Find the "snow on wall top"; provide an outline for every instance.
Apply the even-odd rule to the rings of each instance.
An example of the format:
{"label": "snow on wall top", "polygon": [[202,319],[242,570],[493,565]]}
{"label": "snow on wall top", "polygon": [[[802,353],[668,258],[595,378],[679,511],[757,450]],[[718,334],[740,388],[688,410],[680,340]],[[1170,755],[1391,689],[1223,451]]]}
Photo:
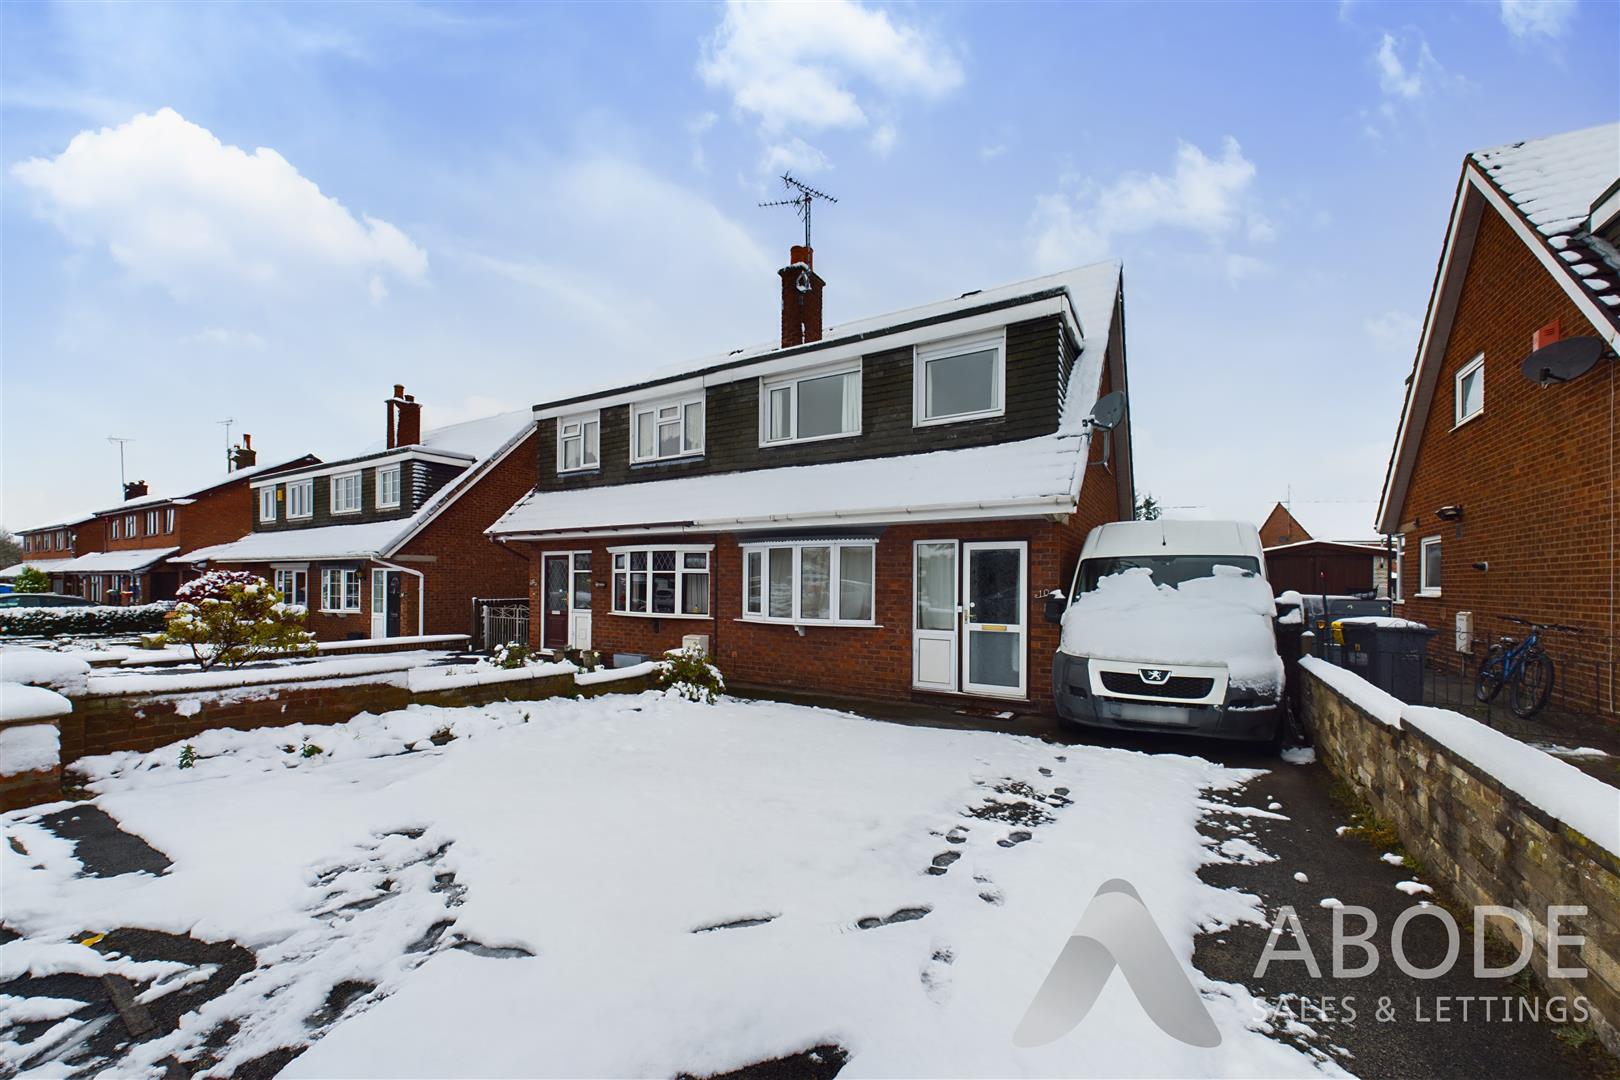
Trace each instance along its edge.
{"label": "snow on wall top", "polygon": [[1568,274],[1598,301],[1613,321],[1620,324],[1620,253],[1588,231],[1593,204],[1620,176],[1620,122],[1477,151],[1469,157],[1548,242]]}

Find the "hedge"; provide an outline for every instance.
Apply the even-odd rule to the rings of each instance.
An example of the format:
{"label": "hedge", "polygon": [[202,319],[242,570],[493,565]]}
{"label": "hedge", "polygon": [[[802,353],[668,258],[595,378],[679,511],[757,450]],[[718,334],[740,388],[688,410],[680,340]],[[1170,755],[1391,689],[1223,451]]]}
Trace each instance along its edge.
{"label": "hedge", "polygon": [[124,634],[161,632],[165,627],[165,617],[175,606],[172,601],[137,606],[25,607],[0,609],[0,636],[38,636]]}

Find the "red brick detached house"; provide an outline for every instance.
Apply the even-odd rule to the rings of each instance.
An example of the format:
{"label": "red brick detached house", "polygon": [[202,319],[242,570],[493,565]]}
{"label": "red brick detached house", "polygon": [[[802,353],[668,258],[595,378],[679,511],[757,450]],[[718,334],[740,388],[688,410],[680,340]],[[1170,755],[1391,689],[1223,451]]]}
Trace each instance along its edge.
{"label": "red brick detached house", "polygon": [[[1476,152],[1466,158],[1385,484],[1378,527],[1400,542],[1399,613],[1441,630],[1431,649],[1480,654],[1498,634],[1522,632],[1503,615],[1578,626],[1582,634],[1543,639],[1558,668],[1558,691],[1571,705],[1616,713],[1616,582],[1620,449],[1616,441],[1620,367],[1614,360],[1620,317],[1620,123]],[[1520,368],[1534,350],[1570,337],[1592,339],[1602,355],[1589,370],[1565,382],[1534,379]]]}
{"label": "red brick detached house", "polygon": [[183,560],[196,569],[219,567],[250,570],[270,580],[290,602],[308,607],[308,626],[322,641],[474,632],[473,598],[518,597],[526,593],[526,559],[489,541],[484,530],[534,484],[533,418],[527,409],[421,432],[422,405],[398,385],[388,400],[386,440],[380,447],[337,461],[323,462],[253,483],[251,531],[245,525],[227,542],[190,552]]}
{"label": "red brick detached house", "polygon": [[736,351],[669,376],[537,405],[539,482],[490,532],[528,557],[533,648],[589,647],[621,663],[700,640],[733,684],[894,699],[965,695],[1003,706],[1050,708],[1050,667],[1059,629],[1041,620],[1043,596],[1067,586],[1088,529],[1132,514],[1134,496],[1129,426],[1114,429],[1107,450],[1085,421],[1100,394],[1127,386],[1120,265],[1102,264],[821,330],[821,287],[808,248],[797,247],[782,275],[782,344]]}

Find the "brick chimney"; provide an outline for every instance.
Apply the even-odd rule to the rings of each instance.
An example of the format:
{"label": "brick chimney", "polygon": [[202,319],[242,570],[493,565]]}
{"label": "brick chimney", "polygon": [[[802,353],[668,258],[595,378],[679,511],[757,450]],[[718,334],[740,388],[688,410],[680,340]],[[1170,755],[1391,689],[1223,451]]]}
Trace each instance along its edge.
{"label": "brick chimney", "polygon": [[793,245],[790,252],[790,264],[779,271],[782,284],[781,342],[783,349],[820,340],[822,336],[823,287],[825,283],[813,269],[813,250],[807,246]]}
{"label": "brick chimney", "polygon": [[244,433],[242,437],[242,445],[232,448],[231,454],[231,470],[236,471],[254,466],[256,462],[256,452],[251,445],[251,434]]}
{"label": "brick chimney", "polygon": [[142,480],[131,482],[125,482],[124,487],[124,501],[147,496],[149,492],[147,481]]}
{"label": "brick chimney", "polygon": [[387,400],[387,448],[415,445],[421,441],[421,405],[415,401],[414,395],[405,394],[403,384],[395,384],[393,396]]}

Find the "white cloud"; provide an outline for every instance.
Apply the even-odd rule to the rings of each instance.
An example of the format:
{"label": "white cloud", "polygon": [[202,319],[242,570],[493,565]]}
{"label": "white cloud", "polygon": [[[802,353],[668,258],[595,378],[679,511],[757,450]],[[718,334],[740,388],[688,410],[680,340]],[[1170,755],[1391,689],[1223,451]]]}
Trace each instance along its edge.
{"label": "white cloud", "polygon": [[[1129,174],[1106,187],[1039,196],[1033,225],[1035,260],[1041,268],[1049,270],[1100,258],[1113,252],[1117,238],[1166,226],[1198,234],[1219,246],[1243,224],[1252,239],[1270,239],[1275,230],[1248,205],[1256,170],[1233,137],[1225,138],[1219,158],[1211,158],[1194,144],[1179,143],[1171,173]],[[1242,256],[1222,259],[1232,277],[1246,276],[1258,269],[1258,259]]]}
{"label": "white cloud", "polygon": [[37,197],[39,213],[80,246],[105,246],[113,259],[135,278],[157,284],[178,297],[189,298],[227,285],[279,290],[346,280],[378,301],[388,293],[384,277],[417,281],[427,274],[427,255],[389,222],[353,213],[321,190],[272,148],[248,151],[223,143],[210,132],[166,108],[138,116],[119,126],[82,132],[55,158],[34,158],[12,166],[13,178]]}
{"label": "white cloud", "polygon": [[1379,73],[1380,87],[1385,96],[1412,99],[1420,97],[1424,90],[1424,80],[1420,69],[1425,61],[1433,62],[1433,58],[1425,42],[1418,42],[1417,63],[1410,69],[1398,53],[1396,38],[1392,34],[1385,32],[1375,56],[1375,63]]}
{"label": "white cloud", "polygon": [[785,172],[813,173],[826,170],[831,167],[825,155],[817,148],[796,136],[767,146],[760,163],[761,171],[774,174]]}
{"label": "white cloud", "polygon": [[1391,310],[1364,320],[1363,327],[1365,333],[1381,349],[1394,354],[1407,355],[1415,352],[1421,327],[1420,319],[1404,311]]}
{"label": "white cloud", "polygon": [[1577,8],[1576,0],[1500,0],[1500,16],[1504,25],[1516,38],[1525,39],[1536,37],[1550,39],[1563,37],[1572,22]]}
{"label": "white cloud", "polygon": [[896,128],[891,124],[884,123],[874,130],[869,141],[870,148],[880,157],[887,157],[892,151],[896,143],[898,135]]}

